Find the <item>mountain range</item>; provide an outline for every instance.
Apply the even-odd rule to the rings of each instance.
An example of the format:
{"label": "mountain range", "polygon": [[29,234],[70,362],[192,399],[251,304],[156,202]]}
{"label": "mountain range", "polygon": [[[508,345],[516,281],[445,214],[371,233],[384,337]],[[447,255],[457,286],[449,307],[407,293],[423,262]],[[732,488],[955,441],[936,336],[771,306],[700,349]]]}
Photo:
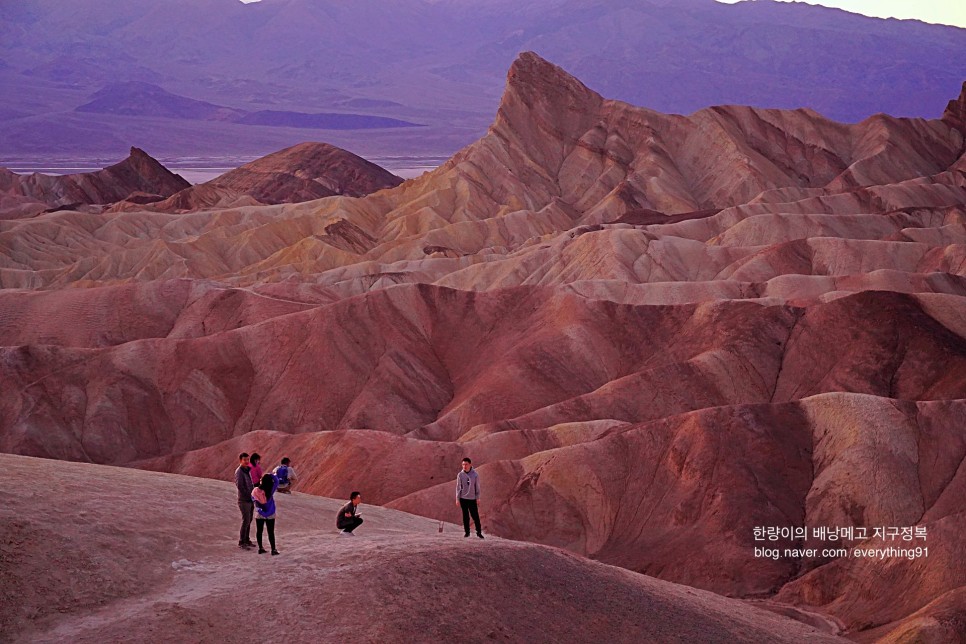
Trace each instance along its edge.
{"label": "mountain range", "polygon": [[[242,450],[297,462],[304,492],[335,498],[360,488],[371,503],[440,520],[454,520],[452,477],[462,456],[471,455],[484,483],[482,513],[488,533],[556,547],[667,581],[755,602],[861,641],[954,641],[965,614],[966,404],[966,84],[930,119],[878,115],[849,125],[811,111],[716,105],[682,117],[605,98],[545,59],[528,51],[512,62],[497,113],[485,135],[424,176],[360,197],[340,195],[293,204],[217,204],[189,212],[134,206],[97,212],[57,211],[0,222],[0,388],[15,394],[0,397],[0,451],[31,456],[116,465],[228,480]],[[800,550],[779,558],[755,556],[755,528],[790,527],[816,529],[904,527],[924,534],[929,557],[872,559]],[[880,549],[909,544],[871,533],[849,545]]]}
{"label": "mountain range", "polygon": [[[911,21],[880,20],[811,5],[763,0],[726,5],[710,0],[620,0],[590,3],[579,0],[540,0],[522,5],[506,1],[410,0],[344,2],[333,0],[265,0],[247,5],[234,0],[132,0],[121,7],[105,0],[38,0],[0,5],[0,85],[3,97],[0,155],[121,154],[133,144],[165,156],[240,153],[261,155],[308,139],[323,140],[364,155],[450,154],[482,135],[499,100],[503,73],[519,52],[531,49],[567,67],[604,95],[667,113],[689,114],[710,105],[743,104],[769,108],[810,108],[838,121],[855,122],[877,113],[931,117],[966,76],[966,30]],[[250,125],[186,121],[166,109],[152,116],[149,109],[128,115],[112,106],[108,115],[74,111],[120,83],[148,83],[170,94],[231,110],[264,115],[250,118]],[[349,114],[424,124],[426,128],[332,131],[324,120],[281,119],[277,112]]]}
{"label": "mountain range", "polygon": [[332,129],[336,130],[405,127],[416,127],[418,124],[390,118],[349,113],[308,113],[277,110],[264,110],[248,112],[172,94],[155,85],[137,81],[110,84],[91,96],[91,101],[75,108],[76,112],[142,117],[161,117],[177,119],[212,121],[224,121],[249,125],[286,126],[300,128]]}

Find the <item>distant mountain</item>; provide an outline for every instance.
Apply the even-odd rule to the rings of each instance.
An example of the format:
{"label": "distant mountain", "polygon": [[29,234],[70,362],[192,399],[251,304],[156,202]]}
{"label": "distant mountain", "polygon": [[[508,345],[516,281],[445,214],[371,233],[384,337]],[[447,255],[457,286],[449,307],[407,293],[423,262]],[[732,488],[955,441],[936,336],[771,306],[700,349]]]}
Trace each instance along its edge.
{"label": "distant mountain", "polygon": [[156,85],[137,81],[110,84],[94,94],[91,101],[76,108],[75,112],[83,112],[129,116],[160,117],[195,120],[236,122],[245,124],[303,128],[330,129],[357,129],[407,127],[418,127],[419,124],[391,118],[358,114],[326,113],[306,113],[272,110],[249,112],[193,99],[171,93]]}
{"label": "distant mountain", "polygon": [[419,124],[391,118],[358,114],[324,113],[303,113],[287,111],[269,110],[262,110],[244,116],[236,121],[245,124],[293,127],[298,128],[335,129],[353,130],[383,128],[408,127],[419,127]]}
{"label": "distant mountain", "polygon": [[[318,142],[306,142],[271,154],[243,165],[208,182],[186,188],[164,200],[151,205],[149,209],[160,211],[187,211],[205,208],[235,206],[240,204],[257,205],[301,202],[337,195],[360,197],[382,189],[399,185],[403,180],[381,167],[338,147]],[[143,208],[137,204],[129,202],[116,205],[115,210],[138,210]]]}
{"label": "distant mountain", "polygon": [[133,116],[153,116],[182,119],[232,121],[244,116],[245,112],[173,94],[156,85],[138,81],[129,81],[109,84],[91,96],[91,101],[76,108],[76,112],[84,112]]}
{"label": "distant mountain", "polygon": [[402,107],[402,105],[394,101],[376,99],[362,98],[357,98],[344,101],[342,105],[346,107],[361,108],[383,108]]}
{"label": "distant mountain", "polygon": [[[5,124],[0,136],[0,152],[39,152],[118,148],[137,129],[139,142],[170,154],[196,154],[199,148],[259,153],[317,136],[228,125],[218,128],[191,126],[161,128],[130,116],[69,113],[108,82],[141,81],[159,84],[180,95],[249,112],[335,113],[363,108],[373,116],[428,124],[418,137],[404,130],[346,135],[335,143],[368,154],[411,153],[416,147],[448,154],[482,135],[498,101],[504,71],[520,51],[533,50],[571,70],[602,94],[662,112],[688,114],[710,105],[739,104],[773,108],[809,107],[837,121],[855,122],[879,112],[902,116],[937,117],[937,109],[966,77],[966,30],[911,21],[881,20],[812,5],[764,0],[727,5],[710,0],[536,0],[532,2],[443,0],[344,1],[338,0],[265,0],[247,5],[234,0],[131,0],[120,7],[106,0],[35,0],[29,3],[0,3],[0,88],[9,109],[30,115]],[[285,117],[285,126],[318,128],[321,117]],[[255,124],[281,116],[249,117]],[[351,122],[343,127],[368,127],[367,122]]]}
{"label": "distant mountain", "polygon": [[190,185],[186,180],[170,171],[141,149],[132,147],[129,156],[120,162],[95,172],[55,176],[36,173],[29,175],[19,175],[0,167],[0,202],[16,203],[18,207],[7,211],[0,218],[14,218],[18,216],[33,214],[46,208],[54,209],[99,204],[108,204],[127,199],[142,203],[161,200],[186,188]]}
{"label": "distant mountain", "polygon": [[86,209],[95,212],[105,210],[102,206],[111,205],[110,212],[149,210],[168,212],[181,212],[201,209],[302,202],[337,195],[361,197],[379,190],[399,185],[403,180],[381,167],[343,149],[322,142],[305,142],[276,152],[243,165],[206,183],[193,186],[139,148],[132,147],[129,156],[122,161],[95,172],[61,175],[34,174],[21,175],[0,167],[0,220],[30,217],[46,210]]}
{"label": "distant mountain", "polygon": [[306,142],[277,152],[248,163],[209,182],[236,190],[269,204],[291,203],[335,195],[360,197],[384,188],[398,186],[403,180],[381,167],[345,150],[321,142]]}

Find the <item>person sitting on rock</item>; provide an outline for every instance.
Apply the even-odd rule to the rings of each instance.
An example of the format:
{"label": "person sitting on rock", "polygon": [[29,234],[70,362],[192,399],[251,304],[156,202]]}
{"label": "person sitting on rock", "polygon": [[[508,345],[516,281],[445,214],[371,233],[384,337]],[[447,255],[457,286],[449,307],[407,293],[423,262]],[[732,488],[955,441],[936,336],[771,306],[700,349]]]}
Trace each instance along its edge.
{"label": "person sitting on rock", "polygon": [[357,510],[357,506],[361,503],[361,493],[357,491],[353,491],[350,495],[350,500],[346,505],[342,507],[337,516],[336,526],[340,531],[340,536],[354,536],[353,531],[364,522]]}
{"label": "person sitting on rock", "polygon": [[281,464],[275,468],[272,473],[277,477],[279,482],[278,491],[280,493],[290,494],[292,487],[297,480],[297,476],[289,458],[286,457],[281,459]]}
{"label": "person sitting on rock", "polygon": [[272,473],[267,473],[262,476],[260,483],[252,492],[252,498],[256,511],[256,534],[259,555],[267,552],[263,547],[263,528],[267,527],[268,536],[272,555],[279,555],[276,545],[274,528],[275,524],[276,510],[274,495],[278,487],[278,480]]}

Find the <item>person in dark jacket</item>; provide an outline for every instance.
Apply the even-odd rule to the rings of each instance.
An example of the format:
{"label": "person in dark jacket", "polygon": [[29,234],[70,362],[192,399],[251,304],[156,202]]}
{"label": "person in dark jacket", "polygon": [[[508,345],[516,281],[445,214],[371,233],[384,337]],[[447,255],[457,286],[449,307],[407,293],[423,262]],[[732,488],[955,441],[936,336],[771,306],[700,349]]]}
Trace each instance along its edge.
{"label": "person in dark jacket", "polygon": [[478,508],[478,502],[480,498],[480,486],[478,474],[472,466],[472,460],[467,457],[462,460],[462,468],[457,477],[456,486],[456,505],[461,508],[465,537],[470,537],[470,525],[469,520],[471,514],[478,538],[483,539]]}
{"label": "person in dark jacket", "polygon": [[364,522],[357,512],[357,507],[361,502],[361,493],[357,491],[353,491],[350,495],[350,500],[346,505],[342,507],[337,516],[336,526],[340,531],[340,536],[354,536],[353,531]]}
{"label": "person in dark jacket", "polygon": [[249,454],[244,452],[239,455],[240,464],[235,472],[235,481],[238,494],[238,506],[241,512],[242,518],[238,544],[240,548],[251,548],[255,545],[250,538],[250,529],[254,511],[254,506],[251,495],[254,487],[250,474]]}
{"label": "person in dark jacket", "polygon": [[262,477],[258,486],[253,489],[252,497],[256,510],[256,534],[259,554],[266,553],[262,541],[263,528],[267,527],[268,538],[270,543],[272,556],[280,554],[276,548],[274,525],[275,527],[276,506],[274,497],[278,487],[278,478],[270,473],[265,473]]}

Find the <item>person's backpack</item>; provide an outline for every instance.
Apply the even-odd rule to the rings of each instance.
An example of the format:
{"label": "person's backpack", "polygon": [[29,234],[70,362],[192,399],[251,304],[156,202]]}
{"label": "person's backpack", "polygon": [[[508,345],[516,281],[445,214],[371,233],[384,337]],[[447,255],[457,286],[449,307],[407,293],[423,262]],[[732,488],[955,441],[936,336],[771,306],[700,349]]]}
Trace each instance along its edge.
{"label": "person's backpack", "polygon": [[280,486],[285,486],[289,484],[289,467],[285,465],[281,465],[276,469],[275,473],[278,479]]}

